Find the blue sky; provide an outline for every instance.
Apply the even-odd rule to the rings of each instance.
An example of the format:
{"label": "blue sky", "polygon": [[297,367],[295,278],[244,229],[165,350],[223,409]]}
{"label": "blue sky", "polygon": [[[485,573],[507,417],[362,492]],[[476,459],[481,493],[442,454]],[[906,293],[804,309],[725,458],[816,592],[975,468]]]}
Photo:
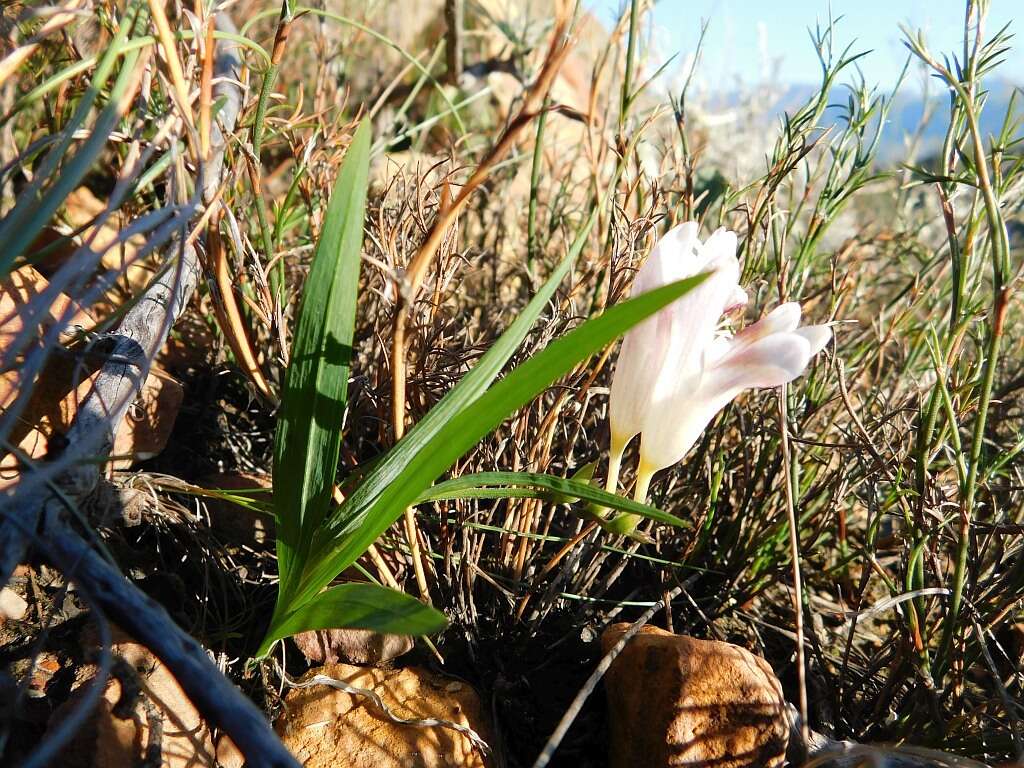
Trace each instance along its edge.
{"label": "blue sky", "polygon": [[[729,84],[738,78],[747,83],[759,82],[766,71],[777,71],[781,82],[804,84],[817,81],[820,71],[806,28],[828,18],[829,0],[660,0],[654,8],[654,42],[660,61],[678,52],[676,63],[684,62],[696,47],[702,17],[710,22],[698,75],[707,82]],[[962,0],[831,0],[832,16],[843,16],[837,28],[837,46],[856,41],[856,50],[873,50],[860,64],[868,83],[891,87],[907,56],[899,26],[902,22],[924,30],[929,47],[934,54],[962,50],[962,27],[965,4]],[[1000,71],[1003,78],[1024,85],[1024,3],[1020,0],[993,0],[986,24],[987,33],[994,32],[1008,22],[1019,36]],[[614,18],[622,3],[617,0],[587,0],[588,7],[604,21]],[[912,75],[913,86],[921,82],[920,75]]]}

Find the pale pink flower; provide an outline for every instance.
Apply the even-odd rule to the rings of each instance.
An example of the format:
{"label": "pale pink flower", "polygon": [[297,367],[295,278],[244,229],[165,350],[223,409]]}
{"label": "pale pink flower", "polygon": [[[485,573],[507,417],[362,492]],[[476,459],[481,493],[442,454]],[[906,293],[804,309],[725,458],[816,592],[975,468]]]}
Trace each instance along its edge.
{"label": "pale pink flower", "polygon": [[736,235],[721,228],[701,243],[696,222],[687,222],[672,229],[659,241],[636,276],[632,289],[632,296],[699,273],[711,273],[700,285],[629,331],[624,338],[612,384],[609,404],[611,435],[608,487],[614,491],[624,448],[639,433],[641,437],[636,498],[644,501],[652,474],[681,461],[716,414],[745,389],[780,386],[798,377],[832,336],[828,325],[798,327],[801,311],[798,302],[782,304],[759,321],[732,336],[718,329],[723,314],[746,303],[747,296],[739,285],[740,268],[736,257]]}

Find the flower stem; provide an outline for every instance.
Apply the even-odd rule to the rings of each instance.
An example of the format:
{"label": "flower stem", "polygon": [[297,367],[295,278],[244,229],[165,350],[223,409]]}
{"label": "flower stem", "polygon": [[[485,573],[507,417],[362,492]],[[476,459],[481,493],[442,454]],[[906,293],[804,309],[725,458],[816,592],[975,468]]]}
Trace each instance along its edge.
{"label": "flower stem", "polygon": [[[617,493],[618,479],[620,474],[623,455],[629,439],[623,439],[613,432],[611,436],[609,451],[608,467],[605,485],[605,490],[613,494]],[[597,522],[604,528],[609,522],[609,508],[595,504],[590,506],[587,516]]]}
{"label": "flower stem", "polygon": [[[638,468],[636,482],[633,495],[634,500],[640,503],[646,503],[650,482],[657,469],[648,464],[641,458]],[[610,532],[626,535],[631,535],[642,518],[638,515],[629,513],[623,513],[608,521],[604,528]]]}
{"label": "flower stem", "polygon": [[614,434],[612,434],[609,452],[608,472],[606,480],[605,489],[610,493],[616,493],[617,489],[617,483],[621,468],[621,463],[628,440],[623,440]]}
{"label": "flower stem", "polygon": [[650,483],[654,475],[657,470],[649,465],[641,458],[638,468],[637,478],[633,496],[634,500],[640,503],[646,504]]}

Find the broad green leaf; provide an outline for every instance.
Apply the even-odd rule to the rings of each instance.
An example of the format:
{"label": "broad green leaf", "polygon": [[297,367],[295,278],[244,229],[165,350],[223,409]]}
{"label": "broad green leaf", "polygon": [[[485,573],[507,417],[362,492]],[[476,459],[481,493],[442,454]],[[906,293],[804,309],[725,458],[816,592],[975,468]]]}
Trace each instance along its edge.
{"label": "broad green leaf", "polygon": [[651,291],[612,307],[550,344],[542,351],[516,368],[477,399],[447,420],[426,446],[405,463],[397,477],[380,490],[368,504],[358,504],[354,493],[325,524],[326,531],[292,603],[295,608],[311,598],[338,574],[354,562],[379,535],[395,522],[405,509],[449,467],[504,420],[577,364],[598,351],[631,327],[686,293],[705,279],[707,275],[701,274]]}
{"label": "broad green leaf", "polygon": [[586,482],[546,474],[519,472],[483,472],[462,476],[433,485],[416,499],[416,503],[448,499],[469,498],[533,497],[550,499],[553,495],[566,501],[585,500],[599,505],[634,514],[665,524],[680,527],[689,527],[689,523],[671,514],[595,487]]}
{"label": "broad green leaf", "polygon": [[[542,287],[509,327],[450,392],[446,395],[386,454],[374,466],[370,473],[348,497],[346,505],[354,509],[364,509],[390,485],[396,482],[405,468],[415,455],[426,447],[437,434],[456,414],[478,398],[491,384],[525,337],[546,306],[582,249],[596,219],[596,210],[581,229],[569,252]],[[281,588],[275,614],[285,614],[297,604],[291,592],[293,584],[282,579]]]}
{"label": "broad green leaf", "polygon": [[338,461],[354,333],[366,197],[371,127],[365,119],[354,135],[330,197],[322,231],[305,285],[293,339],[276,436],[274,463],[274,502],[277,518],[277,547],[282,593],[290,581],[300,575],[314,533],[329,507]]}
{"label": "broad green leaf", "polygon": [[333,587],[317,595],[313,599],[291,614],[267,642],[272,642],[304,631],[343,628],[369,629],[377,632],[407,635],[423,635],[441,632],[447,625],[447,620],[442,613],[401,592],[368,583],[349,583]]}

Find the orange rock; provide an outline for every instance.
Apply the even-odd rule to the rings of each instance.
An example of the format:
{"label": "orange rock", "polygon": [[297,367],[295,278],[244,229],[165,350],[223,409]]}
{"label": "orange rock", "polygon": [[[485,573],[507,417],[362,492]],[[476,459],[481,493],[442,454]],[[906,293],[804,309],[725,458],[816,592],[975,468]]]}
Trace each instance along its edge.
{"label": "orange rock", "polygon": [[[132,641],[124,640],[115,643],[112,650],[135,669],[142,687],[141,697],[149,698],[162,722],[161,768],[211,768],[215,766],[215,752],[211,732],[168,669],[144,647]],[[140,702],[136,703],[130,716],[123,719],[112,712],[122,695],[120,682],[111,678],[89,725],[80,732],[63,756],[63,768],[91,767],[96,768],[115,768],[141,764],[149,738],[148,713]],[[78,706],[77,696],[73,696],[68,703],[54,713],[52,722],[60,721],[69,707]]]}
{"label": "orange rock", "polygon": [[[58,352],[52,355],[34,384],[32,393],[10,437],[28,457],[38,459],[46,455],[51,440],[67,431],[74,419],[80,403],[91,390],[101,360],[82,360]],[[114,467],[125,468],[136,458],[145,458],[159,453],[167,443],[183,398],[183,390],[175,380],[155,366],[117,433],[113,454],[124,458],[115,460]],[[69,326],[79,325],[87,328],[93,325],[92,318],[61,293],[52,298],[44,295],[50,284],[29,265],[12,273],[0,286],[0,352],[9,349],[28,321],[42,332],[59,320],[64,312],[70,312]],[[18,371],[12,370],[0,375],[0,410],[10,407],[19,394],[21,383]],[[19,461],[8,453],[0,462],[0,489],[16,481]]]}
{"label": "orange rock", "polygon": [[[735,645],[680,636],[652,627],[646,627],[630,640],[604,676],[609,710],[610,766],[617,768],[713,765],[717,768],[775,767],[783,764],[788,741],[789,725],[781,686],[766,661]],[[606,653],[630,626],[618,623],[605,630],[601,640]]]}
{"label": "orange rock", "polygon": [[[384,717],[369,699],[344,692],[325,685],[293,689],[286,698],[284,713],[275,725],[284,743],[305,768],[456,768],[486,768],[488,763],[467,735],[448,727],[399,725]],[[301,679],[308,680],[315,674],[322,674],[358,687],[375,691],[394,715],[406,719],[443,719],[469,727],[486,740],[488,736],[479,696],[466,684],[438,676],[421,669],[388,670],[340,665],[328,665],[311,671]]]}

